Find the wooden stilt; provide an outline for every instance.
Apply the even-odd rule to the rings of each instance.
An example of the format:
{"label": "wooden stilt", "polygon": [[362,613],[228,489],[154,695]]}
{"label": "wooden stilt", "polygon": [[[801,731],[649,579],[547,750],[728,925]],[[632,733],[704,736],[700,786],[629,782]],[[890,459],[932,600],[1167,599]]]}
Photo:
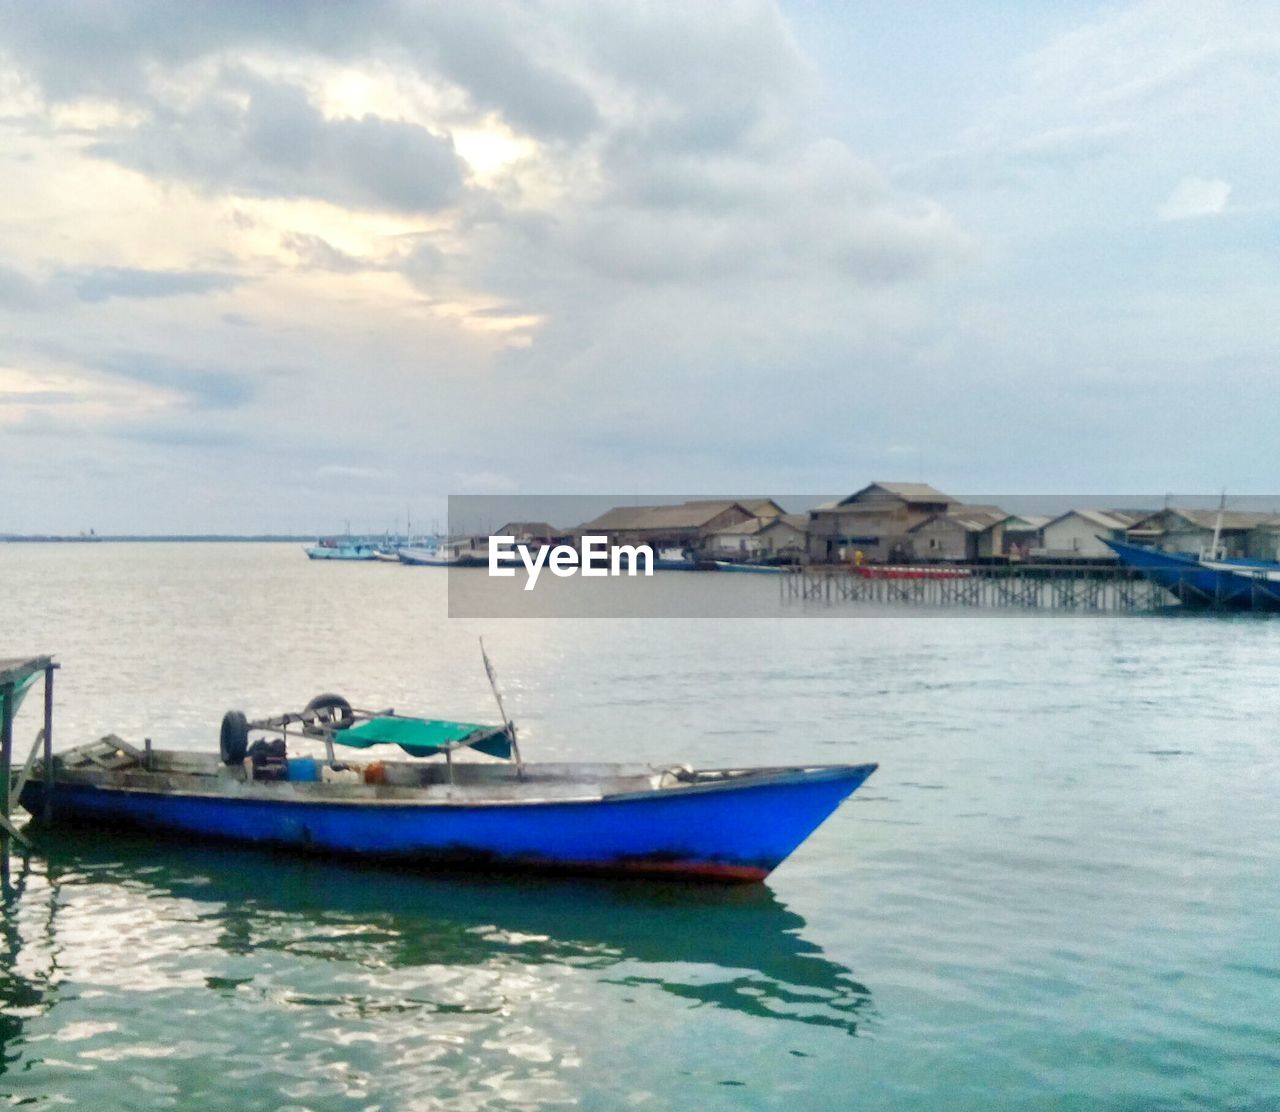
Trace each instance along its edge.
{"label": "wooden stilt", "polygon": [[52,803],[54,776],[52,748],[53,732],[53,689],[54,673],[58,665],[51,663],[45,668],[44,683],[44,740],[42,769],[43,803],[41,819],[46,825],[52,820]]}
{"label": "wooden stilt", "polygon": [[10,835],[15,832],[9,820],[10,810],[13,717],[15,708],[16,687],[12,682],[0,687],[0,781],[3,785],[0,801],[0,880],[7,889],[9,880]]}

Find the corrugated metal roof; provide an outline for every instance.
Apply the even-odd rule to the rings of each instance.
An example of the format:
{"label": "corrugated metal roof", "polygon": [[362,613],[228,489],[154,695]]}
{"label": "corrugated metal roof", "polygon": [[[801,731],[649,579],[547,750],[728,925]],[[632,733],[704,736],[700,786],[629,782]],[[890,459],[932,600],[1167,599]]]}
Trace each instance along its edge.
{"label": "corrugated metal roof", "polygon": [[738,504],[756,516],[767,516],[771,514],[782,512],[782,507],[773,498],[751,498],[697,500],[689,500],[682,504],[689,506],[722,506]]}
{"label": "corrugated metal roof", "polygon": [[956,500],[927,484],[920,483],[880,482],[876,481],[840,501],[842,505],[855,501],[872,490],[881,490],[909,502],[944,503],[954,503]]}
{"label": "corrugated metal roof", "polygon": [[920,501],[934,501],[955,502],[953,498],[924,483],[892,483],[879,482],[872,484],[906,499]]}
{"label": "corrugated metal roof", "polygon": [[1105,511],[1090,509],[1073,509],[1049,521],[1045,527],[1053,525],[1074,515],[1100,528],[1115,531],[1122,531],[1135,522],[1115,517]]}
{"label": "corrugated metal roof", "polygon": [[762,532],[780,522],[804,533],[807,529],[808,517],[803,514],[780,514],[769,517],[754,518],[716,530],[714,535],[733,535],[750,536]]}
{"label": "corrugated metal roof", "polygon": [[785,513],[765,521],[763,528],[767,528],[778,523],[782,523],[803,532],[807,529],[808,521],[808,516],[805,514],[789,514]]}
{"label": "corrugated metal roof", "polygon": [[616,507],[578,528],[583,530],[624,531],[655,531],[667,529],[699,529],[735,505],[747,512],[738,502],[731,500],[652,506]]}
{"label": "corrugated metal roof", "polygon": [[907,502],[928,502],[948,504],[955,504],[956,500],[949,494],[945,494],[925,482],[871,482],[867,486],[833,502],[825,502],[818,507],[819,511],[832,511],[832,509],[845,509],[857,504],[859,499],[873,490],[882,490],[887,494],[892,494]]}
{"label": "corrugated metal roof", "polygon": [[1009,515],[998,507],[992,506],[953,504],[945,514],[935,514],[907,531],[915,532],[937,522],[943,522],[971,533],[981,533],[1005,521]]}
{"label": "corrugated metal roof", "polygon": [[1044,527],[1051,519],[1048,515],[1028,514],[1015,514],[1008,517],[1005,523],[1006,531],[1036,531]]}
{"label": "corrugated metal roof", "polygon": [[[1227,529],[1249,529],[1267,525],[1280,526],[1280,517],[1275,514],[1260,512],[1223,510],[1222,515],[1222,528]],[[1219,511],[1212,509],[1205,510],[1173,508],[1169,512],[1200,528],[1210,530],[1215,529]]]}
{"label": "corrugated metal roof", "polygon": [[1134,525],[1147,515],[1139,511],[1128,510],[1111,508],[1104,511],[1106,515],[1114,520],[1121,521],[1125,527]]}
{"label": "corrugated metal roof", "polygon": [[750,536],[760,532],[764,526],[775,519],[750,518],[744,521],[715,530],[713,535],[733,535]]}
{"label": "corrugated metal roof", "polygon": [[494,535],[514,535],[518,537],[550,537],[558,535],[560,531],[548,522],[508,522]]}

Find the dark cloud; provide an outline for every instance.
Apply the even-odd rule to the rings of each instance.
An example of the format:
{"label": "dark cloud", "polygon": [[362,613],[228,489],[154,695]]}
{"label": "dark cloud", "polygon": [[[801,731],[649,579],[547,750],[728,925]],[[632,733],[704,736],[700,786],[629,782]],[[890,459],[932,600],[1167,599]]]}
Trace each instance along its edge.
{"label": "dark cloud", "polygon": [[433,212],[457,200],[463,186],[464,167],[449,139],[416,124],[373,117],[327,119],[297,86],[271,82],[244,73],[230,75],[184,112],[158,104],[145,122],[89,146],[88,152],[158,177],[181,180],[203,189],[269,197],[313,197],[352,207],[407,212]]}
{"label": "dark cloud", "polygon": [[58,101],[88,95],[142,102],[151,100],[150,81],[153,68],[181,67],[204,56],[237,47],[282,45],[307,49],[338,57],[356,57],[367,50],[375,29],[396,20],[397,3],[366,0],[317,5],[304,0],[276,0],[266,4],[253,0],[192,0],[177,6],[160,0],[72,0],[55,4],[31,4],[18,0],[0,0],[0,45],[7,47],[15,63],[35,76],[47,96]]}
{"label": "dark cloud", "polygon": [[467,4],[419,4],[382,0],[347,0],[319,5],[301,0],[198,0],[176,5],[157,0],[117,0],[109,5],[86,0],[34,5],[2,0],[0,45],[7,45],[16,63],[36,76],[47,95],[60,100],[88,93],[158,104],[151,89],[149,69],[179,67],[209,55],[237,48],[280,48],[349,61],[391,57],[428,77],[444,76],[464,92],[478,112],[496,112],[518,129],[548,139],[581,139],[598,118],[594,102],[579,83],[539,61],[531,42],[545,36],[546,14],[534,6],[505,2],[479,9]]}
{"label": "dark cloud", "polygon": [[168,357],[139,352],[119,352],[96,361],[94,365],[97,369],[113,376],[175,392],[193,408],[218,410],[240,408],[252,400],[257,392],[255,380],[246,374],[184,363]]}
{"label": "dark cloud", "polygon": [[190,295],[200,295],[231,289],[245,280],[230,273],[211,271],[173,271],[115,267],[91,267],[63,273],[62,277],[71,282],[80,301],[96,302],[114,298],[161,298]]}
{"label": "dark cloud", "polygon": [[581,140],[599,123],[596,105],[580,84],[536,60],[530,39],[541,38],[542,54],[552,46],[545,34],[538,36],[539,13],[508,4],[487,8],[466,4],[422,5],[412,16],[413,42],[431,58],[434,69],[465,89],[478,108],[496,111],[515,128],[544,139]]}

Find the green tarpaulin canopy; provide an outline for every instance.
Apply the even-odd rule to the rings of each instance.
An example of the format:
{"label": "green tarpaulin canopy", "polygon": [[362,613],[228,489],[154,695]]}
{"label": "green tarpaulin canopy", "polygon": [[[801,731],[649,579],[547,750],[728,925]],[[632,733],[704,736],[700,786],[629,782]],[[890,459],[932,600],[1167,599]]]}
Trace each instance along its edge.
{"label": "green tarpaulin canopy", "polygon": [[397,717],[376,717],[349,728],[335,732],[332,739],[337,743],[358,748],[366,748],[378,744],[395,744],[411,755],[422,757],[434,755],[461,744],[492,756],[509,759],[511,755],[510,739],[505,728],[447,721]]}
{"label": "green tarpaulin canopy", "polygon": [[27,691],[37,678],[43,675],[46,668],[51,662],[51,658],[45,656],[8,659],[0,659],[0,716],[4,710],[3,704],[6,689],[12,684],[14,693],[12,713],[16,715],[17,709],[21,704]]}

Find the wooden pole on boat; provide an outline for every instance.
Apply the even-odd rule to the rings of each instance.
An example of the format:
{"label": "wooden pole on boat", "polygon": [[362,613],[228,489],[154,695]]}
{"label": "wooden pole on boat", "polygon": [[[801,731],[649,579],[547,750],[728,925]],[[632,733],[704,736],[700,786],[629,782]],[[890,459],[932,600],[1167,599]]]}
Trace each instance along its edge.
{"label": "wooden pole on boat", "polygon": [[524,767],[520,754],[516,737],[516,729],[513,722],[507,717],[492,666],[483,645],[483,638],[480,636],[480,645],[485,668],[492,690],[511,743],[513,757],[517,766],[518,775],[523,777]]}
{"label": "wooden pole on boat", "polygon": [[53,689],[54,673],[58,665],[50,663],[45,667],[44,684],[44,732],[42,771],[43,792],[42,821],[47,824],[52,819],[52,798],[54,783],[52,751],[53,719]]}

